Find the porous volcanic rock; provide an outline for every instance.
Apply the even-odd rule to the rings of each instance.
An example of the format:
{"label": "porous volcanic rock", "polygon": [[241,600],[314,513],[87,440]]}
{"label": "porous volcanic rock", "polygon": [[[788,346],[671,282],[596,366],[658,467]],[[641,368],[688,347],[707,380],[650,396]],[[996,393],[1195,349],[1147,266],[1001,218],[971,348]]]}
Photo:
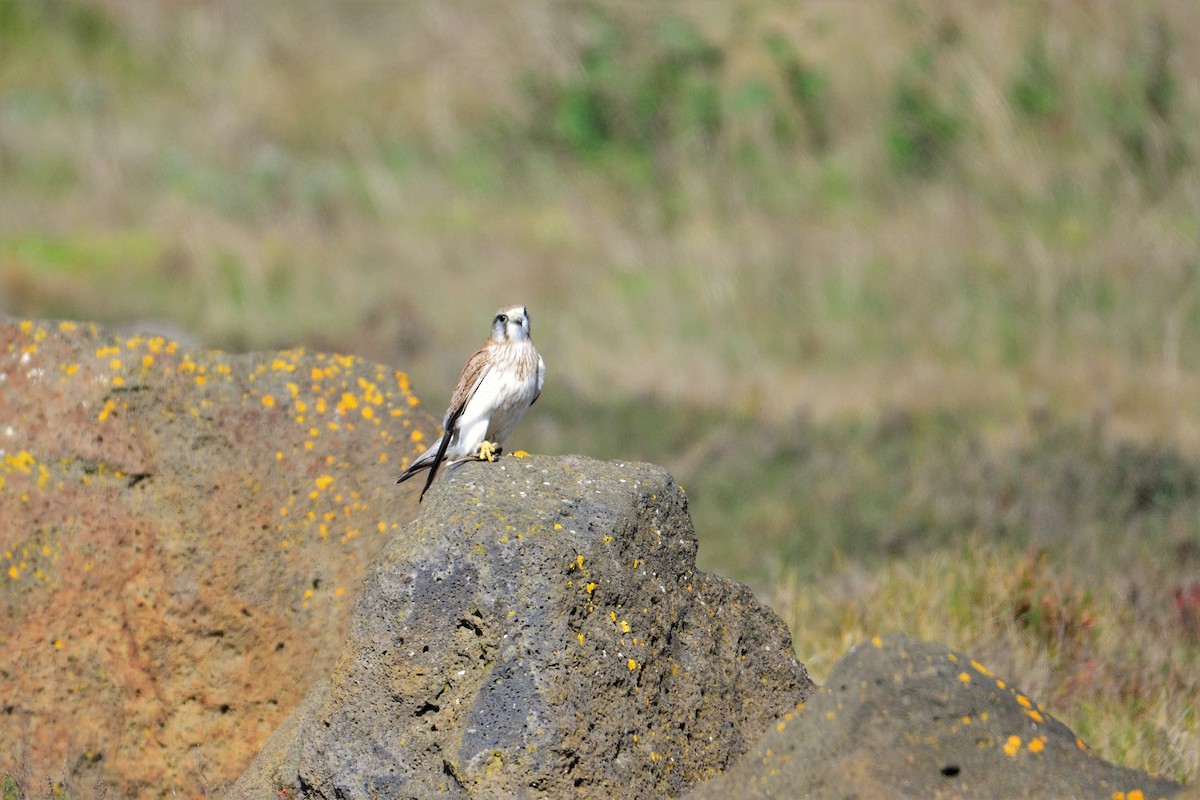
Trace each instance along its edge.
{"label": "porous volcanic rock", "polygon": [[416,510],[415,490],[394,486],[394,476],[436,430],[435,422],[418,408],[403,373],[352,358],[297,350],[239,356],[191,351],[159,336],[115,334],[86,324],[0,320],[0,772],[25,777],[28,791],[40,794],[49,780],[86,793],[101,779],[114,798],[194,796],[204,784],[214,791],[240,774],[315,679],[328,673],[341,647],[353,598],[369,563]]}
{"label": "porous volcanic rock", "polygon": [[392,541],[362,586],[339,665],[267,747],[228,796],[247,800],[279,795],[304,798],[483,797],[671,797],[727,768],[784,712],[809,695],[814,686],[792,652],[789,632],[773,612],[756,602],[747,587],[695,569],[696,543],[683,492],[660,467],[567,457],[505,457],[496,464],[468,463],[433,486],[417,519]]}
{"label": "porous volcanic rock", "polygon": [[1182,789],[1178,784],[1107,763],[1092,755],[1076,735],[1032,700],[967,656],[939,645],[898,634],[858,646],[836,663],[825,685],[803,706],[788,714],[730,771],[687,794],[687,800],[745,800],[791,798],[927,798],[999,800],[1010,798],[1156,798],[1173,796]]}

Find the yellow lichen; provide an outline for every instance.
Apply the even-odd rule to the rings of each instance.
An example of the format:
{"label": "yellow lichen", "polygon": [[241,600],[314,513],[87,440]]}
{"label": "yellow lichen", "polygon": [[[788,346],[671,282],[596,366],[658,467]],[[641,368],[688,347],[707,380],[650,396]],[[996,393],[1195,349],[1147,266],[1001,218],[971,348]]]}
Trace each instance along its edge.
{"label": "yellow lichen", "polygon": [[1019,751],[1022,745],[1022,741],[1019,736],[1014,735],[1010,735],[1005,744],[1003,749],[1006,755],[1011,757],[1016,755]]}

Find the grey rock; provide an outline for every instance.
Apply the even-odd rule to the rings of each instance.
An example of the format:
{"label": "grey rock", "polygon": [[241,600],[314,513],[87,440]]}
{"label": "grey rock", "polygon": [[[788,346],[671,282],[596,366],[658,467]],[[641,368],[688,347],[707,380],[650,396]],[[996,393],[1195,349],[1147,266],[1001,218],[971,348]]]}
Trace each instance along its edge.
{"label": "grey rock", "polygon": [[1007,798],[1154,798],[1174,796],[1183,789],[1176,783],[1108,763],[1092,755],[1080,738],[1031,699],[964,654],[899,634],[854,648],[836,664],[824,686],[805,704],[786,715],[731,771],[687,794],[688,800],[779,798],[928,798],[1000,800]]}
{"label": "grey rock", "polygon": [[684,493],[667,472],[649,465],[602,462],[576,457],[506,457],[494,464],[469,463],[437,481],[417,518],[390,544],[363,584],[342,655],[330,678],[273,739],[228,796],[235,798],[290,797],[673,797],[726,769],[757,741],[779,715],[807,697],[815,688],[793,653],[787,628],[746,587],[695,569],[696,543]]}

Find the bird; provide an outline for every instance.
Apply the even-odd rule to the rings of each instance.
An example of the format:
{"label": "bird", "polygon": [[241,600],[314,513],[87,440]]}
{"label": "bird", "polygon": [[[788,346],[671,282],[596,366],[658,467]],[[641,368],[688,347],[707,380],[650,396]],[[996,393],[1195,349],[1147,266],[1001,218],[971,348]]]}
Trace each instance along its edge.
{"label": "bird", "polygon": [[442,462],[451,461],[451,467],[472,459],[494,461],[502,451],[501,444],[540,395],[545,380],[545,365],[531,338],[530,316],[525,306],[514,305],[500,308],[492,318],[491,335],[468,360],[459,377],[448,408],[443,419],[443,432],[439,439],[397,477],[397,485],[425,470],[429,473],[419,498],[419,503],[432,483]]}

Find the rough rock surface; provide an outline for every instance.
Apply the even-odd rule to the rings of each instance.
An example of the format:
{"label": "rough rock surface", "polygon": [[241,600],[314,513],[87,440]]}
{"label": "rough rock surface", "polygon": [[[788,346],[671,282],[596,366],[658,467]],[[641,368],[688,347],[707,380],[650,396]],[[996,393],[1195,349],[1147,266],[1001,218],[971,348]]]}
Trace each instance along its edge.
{"label": "rough rock surface", "polygon": [[352,617],[346,647],[327,685],[319,686],[230,793],[232,798],[295,797],[671,797],[725,769],[756,741],[775,719],[809,694],[814,686],[792,653],[788,629],[743,586],[695,569],[696,542],[682,489],[661,468],[569,457],[528,457],[467,464],[433,486],[417,519],[393,540],[366,580]]}
{"label": "rough rock surface", "polygon": [[346,357],[293,351],[236,356],[213,352],[190,353],[160,336],[118,336],[86,324],[0,320],[0,772],[25,776],[35,793],[60,780],[85,793],[100,779],[112,797],[196,796],[203,780],[214,791],[240,774],[315,679],[328,674],[345,638],[346,623],[362,576],[383,545],[416,513],[415,490],[395,486],[392,478],[435,430],[435,422],[416,407],[404,374]]}
{"label": "rough rock surface", "polygon": [[688,800],[779,798],[977,798],[985,800],[1012,798],[1152,798],[1173,796],[1182,789],[1177,784],[1110,764],[1093,756],[1074,733],[1030,699],[963,654],[907,636],[895,635],[856,647],[833,668],[826,684],[804,705],[783,717],[734,769],[688,794]]}

